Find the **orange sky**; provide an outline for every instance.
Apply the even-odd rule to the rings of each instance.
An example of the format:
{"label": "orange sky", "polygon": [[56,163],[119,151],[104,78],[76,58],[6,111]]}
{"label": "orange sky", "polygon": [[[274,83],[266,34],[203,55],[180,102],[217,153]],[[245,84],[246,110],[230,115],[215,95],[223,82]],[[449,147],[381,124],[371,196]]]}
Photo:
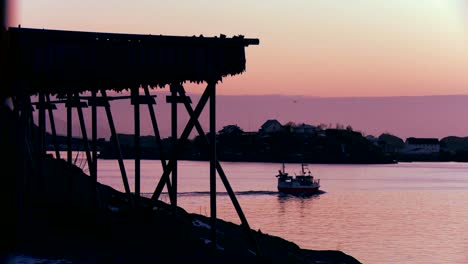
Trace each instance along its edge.
{"label": "orange sky", "polygon": [[13,24],[20,24],[25,27],[74,30],[171,35],[197,35],[214,36],[222,33],[231,36],[241,34],[247,37],[260,39],[260,45],[247,47],[247,72],[242,75],[225,79],[219,90],[218,94],[286,94],[329,97],[432,95],[468,94],[468,22],[465,18],[467,12],[463,0],[358,0],[354,1],[302,0],[281,1],[277,0],[239,0],[230,2],[210,0],[195,1],[183,0],[173,1],[151,0],[128,1],[120,0],[22,0],[16,2],[16,12]]}

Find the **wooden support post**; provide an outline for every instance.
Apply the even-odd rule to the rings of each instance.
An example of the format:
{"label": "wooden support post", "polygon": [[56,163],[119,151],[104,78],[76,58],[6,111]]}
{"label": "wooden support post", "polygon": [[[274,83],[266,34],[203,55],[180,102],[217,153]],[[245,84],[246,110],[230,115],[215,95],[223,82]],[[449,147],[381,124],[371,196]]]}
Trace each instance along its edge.
{"label": "wooden support post", "polygon": [[48,107],[49,119],[52,135],[55,152],[55,157],[56,159],[60,159],[60,153],[58,144],[57,137],[55,122],[53,114],[53,109],[57,109],[52,106],[56,106],[54,105],[51,104],[50,96],[48,93],[46,96],[46,103],[50,106]]}
{"label": "wooden support post", "polygon": [[[91,108],[92,112],[92,161],[92,171],[91,175],[93,175],[95,184],[97,183],[97,132],[97,106],[96,104],[92,104]],[[96,97],[97,93],[96,91],[92,91],[92,97],[96,102]]]}
{"label": "wooden support post", "polygon": [[215,89],[214,85],[208,84],[204,92],[200,98],[198,103],[194,111],[193,117],[191,116],[180,137],[177,144],[176,148],[172,151],[171,158],[167,165],[167,169],[163,173],[157,186],[156,187],[154,192],[151,198],[153,200],[158,200],[162,190],[165,184],[169,177],[169,175],[172,171],[175,164],[175,161],[179,152],[182,148],[184,143],[187,139],[191,132],[195,124],[195,122],[199,117],[201,113],[209,98],[212,89]]}
{"label": "wooden support post", "polygon": [[73,94],[69,93],[67,95],[67,102],[66,106],[67,110],[67,160],[69,164],[72,164],[72,108],[71,103],[72,99],[72,95]]}
{"label": "wooden support post", "polygon": [[109,103],[108,104],[107,97],[105,89],[101,90],[102,97],[106,100],[105,107],[107,117],[111,134],[111,139],[114,145],[116,151],[118,155],[118,162],[121,173],[123,183],[125,191],[128,196],[130,203],[133,208],[134,205],[133,198],[131,194],[130,188],[122,156],[122,154],[119,141],[117,135]]}
{"label": "wooden support post", "polygon": [[[87,158],[88,168],[91,175],[91,177],[96,177],[91,173],[93,173],[92,164],[93,162],[91,156],[87,134],[84,118],[83,114],[81,101],[78,100],[76,106],[78,114],[81,129],[82,133],[82,137],[85,150],[86,158]],[[78,99],[78,94],[76,96]]]}
{"label": "wooden support post", "polygon": [[134,106],[134,141],[135,161],[134,159],[135,165],[135,195],[137,200],[140,196],[140,153],[140,111],[139,107],[140,103],[139,98],[139,87],[132,89],[131,94],[132,92],[132,97],[131,101]]}
{"label": "wooden support post", "polygon": [[25,103],[24,107],[25,127],[26,131],[25,144],[27,146],[28,152],[28,157],[30,158],[32,166],[34,166],[33,162],[34,144],[36,140],[36,135],[34,119],[34,109],[32,105],[30,96],[25,96],[24,103]]}
{"label": "wooden support post", "polygon": [[[177,96],[177,89],[174,84],[171,84],[170,88],[172,100],[171,103],[171,129],[172,145],[172,149],[175,149],[177,144],[178,135],[177,130]],[[177,179],[178,163],[176,158],[174,167],[172,171],[172,186],[174,195],[172,204],[176,209],[177,205]]]}
{"label": "wooden support post", "polygon": [[[209,121],[210,125],[210,142],[209,146],[210,160],[210,192],[211,230],[211,234],[213,249],[216,250],[216,245],[217,241],[216,236],[216,223],[217,219],[216,204],[216,163],[217,159],[216,152],[216,90],[215,88],[211,90],[210,99],[210,107],[209,111],[210,115]],[[211,84],[214,86],[216,84]]]}
{"label": "wooden support post", "polygon": [[30,143],[30,147],[31,155],[35,152],[34,147],[36,145],[37,137],[37,133],[35,125],[34,116],[34,108],[32,104],[31,99],[28,95],[25,100],[27,104],[27,106],[25,106],[25,110],[28,115],[28,122],[29,122],[27,127],[28,129],[28,136],[30,140],[29,145]]}
{"label": "wooden support post", "polygon": [[[153,108],[151,103],[148,102],[147,104],[154,133],[156,141],[157,146],[158,145],[160,152],[160,159],[163,170],[166,168],[166,159],[164,158],[164,154],[162,150],[163,146],[162,145],[162,141],[159,130],[155,113],[154,108]],[[144,90],[145,96],[147,99],[151,98],[150,95],[148,87],[145,87]],[[156,104],[156,103],[157,102],[153,103]]]}
{"label": "wooden support post", "polygon": [[[163,146],[157,122],[155,113],[152,104],[149,100],[151,98],[150,95],[149,90],[147,86],[145,86],[144,91],[146,100],[148,100],[148,109],[152,123],[154,133],[156,141],[157,146],[158,145],[160,152],[160,159],[163,170],[163,171],[167,169],[166,159],[163,150]],[[174,202],[174,196],[172,188],[170,181],[166,182],[169,198],[172,205]],[[156,102],[153,103],[156,104]]]}
{"label": "wooden support post", "polygon": [[254,252],[258,255],[256,256],[261,256],[261,253],[256,239],[253,234],[251,229],[239,203],[231,186],[228,180],[226,175],[223,170],[218,160],[216,163],[216,167],[221,180],[222,180],[224,186],[230,197],[234,207],[241,221],[242,225],[247,233],[247,235],[249,239],[254,247]]}
{"label": "wooden support post", "polygon": [[[242,225],[246,231],[248,236],[254,247],[257,255],[260,255],[258,244],[255,238],[252,233],[251,229],[247,220],[238,201],[225,173],[224,172],[221,165],[217,159],[216,161],[216,168],[222,182],[227,191],[233,205],[241,221]],[[209,140],[206,135],[201,125],[197,119],[195,122],[195,127],[200,137],[203,138],[206,144],[209,145]],[[184,102],[184,105],[190,117],[194,115],[194,111],[191,106],[188,102]],[[185,91],[183,86],[179,86],[178,92],[182,98],[185,97]]]}
{"label": "wooden support post", "polygon": [[39,106],[38,104],[37,108],[39,111],[38,120],[39,132],[37,148],[37,153],[41,159],[42,159],[46,152],[45,142],[46,132],[46,127],[45,100],[45,96],[43,93],[39,93]]}
{"label": "wooden support post", "polygon": [[16,160],[21,168],[21,177],[20,181],[22,186],[23,186],[22,191],[25,197],[20,197],[26,203],[31,201],[31,197],[32,191],[34,172],[37,171],[36,165],[33,158],[35,134],[34,128],[35,128],[33,111],[35,110],[32,105],[30,96],[20,96],[19,101],[21,114],[20,127],[20,135],[18,138],[20,141],[18,146],[22,146],[20,150],[17,154],[21,159]]}

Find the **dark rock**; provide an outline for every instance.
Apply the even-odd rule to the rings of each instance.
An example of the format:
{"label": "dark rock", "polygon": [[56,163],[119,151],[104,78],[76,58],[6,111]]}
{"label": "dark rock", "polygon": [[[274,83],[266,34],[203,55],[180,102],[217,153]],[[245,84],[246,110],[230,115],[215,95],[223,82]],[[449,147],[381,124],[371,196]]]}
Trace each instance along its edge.
{"label": "dark rock", "polygon": [[78,168],[64,161],[49,158],[43,161],[42,174],[31,188],[32,194],[25,210],[27,218],[22,221],[21,231],[18,235],[18,245],[15,252],[48,258],[63,258],[75,263],[192,263],[330,263],[359,263],[357,260],[339,251],[315,251],[302,249],[295,244],[280,238],[252,230],[255,239],[260,251],[260,255],[254,254],[255,245],[249,239],[247,230],[241,226],[218,219],[217,224],[217,251],[210,242],[209,218],[199,215],[187,213],[182,207],[175,210],[172,206],[160,201],[153,201],[147,198],[137,200],[137,208],[131,208],[129,201],[130,196],[115,190],[108,186],[93,182],[91,177],[86,175]]}

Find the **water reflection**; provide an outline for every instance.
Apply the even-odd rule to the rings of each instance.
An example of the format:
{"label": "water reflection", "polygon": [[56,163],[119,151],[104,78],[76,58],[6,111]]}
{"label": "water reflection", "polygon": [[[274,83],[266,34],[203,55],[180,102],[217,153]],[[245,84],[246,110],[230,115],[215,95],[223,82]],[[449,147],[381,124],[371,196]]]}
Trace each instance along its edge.
{"label": "water reflection", "polygon": [[319,200],[321,195],[325,194],[325,192],[321,191],[315,194],[301,195],[295,195],[280,193],[279,192],[277,196],[278,206],[279,210],[278,211],[280,218],[295,215],[302,219],[306,217],[311,212],[307,212],[311,209],[310,208],[314,202],[314,200]]}
{"label": "water reflection", "polygon": [[[304,248],[318,250],[341,250],[355,257],[363,263],[402,263],[406,264],[433,263],[468,263],[466,258],[468,250],[468,206],[468,163],[458,163],[454,164],[440,163],[377,165],[315,165],[326,192],[305,197],[281,194],[277,192],[276,179],[269,173],[276,170],[277,164],[245,163],[226,163],[225,170],[231,172],[229,179],[250,225],[254,229],[289,240]],[[189,212],[209,215],[210,201],[207,162],[196,162],[180,161],[180,183],[179,204]],[[99,179],[119,190],[123,189],[117,162],[113,160],[100,160],[98,164],[101,173]],[[159,178],[154,176],[161,173],[160,164],[153,161],[142,161],[142,191],[152,194]],[[221,186],[218,190],[218,217],[239,224],[240,220],[226,191]],[[125,160],[128,167],[129,181],[133,180],[132,172],[133,162]]]}
{"label": "water reflection", "polygon": [[288,200],[293,200],[297,199],[298,200],[302,200],[319,199],[321,195],[325,194],[327,192],[323,191],[318,191],[317,193],[311,194],[302,194],[294,195],[290,194],[278,193],[277,197],[279,202],[284,202]]}

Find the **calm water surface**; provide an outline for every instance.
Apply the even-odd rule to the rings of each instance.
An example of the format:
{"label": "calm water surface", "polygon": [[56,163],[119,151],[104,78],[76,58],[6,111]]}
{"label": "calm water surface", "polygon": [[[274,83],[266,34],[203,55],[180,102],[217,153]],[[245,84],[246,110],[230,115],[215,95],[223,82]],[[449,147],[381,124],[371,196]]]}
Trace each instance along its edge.
{"label": "calm water surface", "polygon": [[[468,163],[404,163],[388,165],[307,165],[313,174],[321,180],[321,189],[326,193],[308,198],[286,196],[276,193],[276,173],[282,164],[268,163],[230,163],[222,162],[223,167],[252,228],[273,235],[279,236],[296,243],[303,248],[319,250],[340,250],[353,256],[364,263],[468,263]],[[179,204],[189,212],[209,215],[209,162],[180,161],[179,166]],[[123,190],[117,160],[98,160],[99,182],[112,186],[119,190]],[[143,160],[141,173],[142,191],[149,194],[153,192],[162,171],[160,161]],[[241,223],[220,181],[218,187],[218,217],[236,223]],[[129,160],[125,163],[132,189],[134,170],[133,161]],[[286,164],[286,170],[291,174],[300,170],[300,164]]]}

